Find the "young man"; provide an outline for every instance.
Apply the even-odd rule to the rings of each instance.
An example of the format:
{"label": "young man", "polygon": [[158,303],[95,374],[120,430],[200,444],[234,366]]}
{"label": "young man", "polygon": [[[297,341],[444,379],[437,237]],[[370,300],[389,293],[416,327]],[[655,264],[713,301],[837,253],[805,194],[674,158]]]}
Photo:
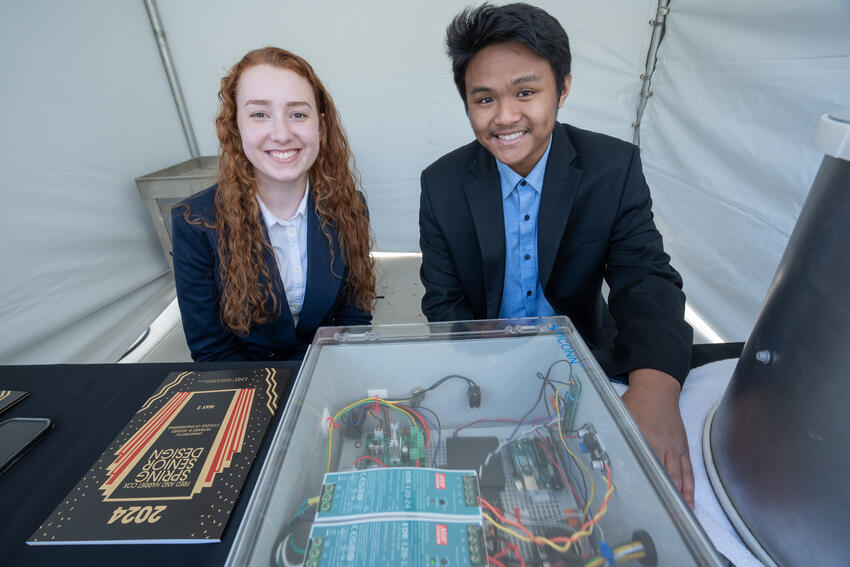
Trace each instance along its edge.
{"label": "young man", "polygon": [[[687,501],[693,505],[693,476],[685,432],[678,406],[679,392],[690,365],[692,331],[683,318],[685,300],[680,276],[670,265],[652,218],[650,194],[643,176],[637,148],[623,141],[556,122],[557,113],[569,94],[571,59],[567,34],[557,20],[540,9],[526,4],[487,5],[462,11],[448,27],[447,44],[456,83],[477,140],[440,158],[421,174],[420,242],[423,258],[421,277],[426,290],[421,307],[430,321],[558,315],[569,316],[609,376],[628,375],[630,386],[622,399]],[[610,288],[607,307],[601,293],[603,277]]]}

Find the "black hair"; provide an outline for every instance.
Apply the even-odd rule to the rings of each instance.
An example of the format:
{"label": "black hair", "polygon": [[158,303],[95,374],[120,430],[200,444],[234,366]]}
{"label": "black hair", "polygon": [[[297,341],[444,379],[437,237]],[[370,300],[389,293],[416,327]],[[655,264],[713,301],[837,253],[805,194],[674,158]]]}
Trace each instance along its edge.
{"label": "black hair", "polygon": [[447,29],[446,44],[448,54],[452,61],[454,80],[465,106],[467,106],[465,76],[469,62],[479,51],[490,45],[507,42],[521,43],[535,54],[548,62],[553,71],[559,96],[563,92],[565,78],[570,73],[571,57],[568,36],[558,20],[542,9],[525,3],[516,3],[499,6],[485,3],[476,8],[467,7],[453,19]]}

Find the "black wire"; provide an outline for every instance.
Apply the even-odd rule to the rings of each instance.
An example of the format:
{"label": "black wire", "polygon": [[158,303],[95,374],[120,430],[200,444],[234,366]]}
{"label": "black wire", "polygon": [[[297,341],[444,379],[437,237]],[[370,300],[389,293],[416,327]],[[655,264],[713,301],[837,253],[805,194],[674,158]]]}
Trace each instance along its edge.
{"label": "black wire", "polygon": [[539,404],[543,396],[546,386],[545,380],[541,386],[541,387],[536,400],[534,404],[529,409],[522,417],[514,430],[509,438],[512,439],[516,434],[520,427],[526,420],[526,419],[534,410]]}
{"label": "black wire", "polygon": [[[295,534],[294,533],[296,529],[302,525],[314,522],[315,516],[307,518],[303,518],[293,523],[282,535],[281,540],[285,540],[287,536],[288,537],[294,538]],[[294,552],[303,555],[303,553],[299,553],[297,550],[293,549]]]}
{"label": "black wire", "polygon": [[477,383],[469,378],[461,375],[453,374],[454,375],[449,375],[439,380],[427,388],[422,391],[425,392],[431,391],[445,382],[451,379],[460,379],[464,380],[472,387],[477,386]]}
{"label": "black wire", "polygon": [[[572,383],[573,373],[573,365],[565,359],[558,359],[552,363],[546,371],[545,375],[539,372],[536,373],[537,377],[542,380],[544,389],[548,385],[553,392],[553,394],[557,394],[557,389],[553,384],[569,385]],[[560,363],[565,363],[569,364],[569,374],[566,382],[560,380],[549,378],[555,366]],[[576,467],[581,481],[581,494],[586,503],[588,494],[587,479],[585,474],[581,467]],[[577,478],[573,467],[572,458],[565,456],[564,458],[568,470],[564,473],[573,478],[569,479],[578,486]],[[559,426],[563,434],[576,433],[583,429],[587,424],[584,425],[577,429],[567,429],[563,427],[566,415],[561,415],[559,421]],[[568,405],[565,396],[559,395],[558,397],[563,413],[566,414]],[[547,412],[551,417],[551,411],[546,403]]]}
{"label": "black wire", "polygon": [[440,420],[437,414],[432,410],[426,407],[420,405],[415,409],[419,409],[424,410],[430,413],[435,419],[437,426],[437,430],[442,430],[442,428]]}
{"label": "black wire", "polygon": [[[567,378],[568,381],[572,379],[573,371],[573,364],[565,359],[558,359],[550,365],[546,372],[545,377],[540,377],[544,380],[565,385],[569,383],[558,380],[551,379],[550,376],[551,372],[556,365],[560,363],[567,363],[569,366],[570,372]],[[540,374],[538,371],[538,377]]]}

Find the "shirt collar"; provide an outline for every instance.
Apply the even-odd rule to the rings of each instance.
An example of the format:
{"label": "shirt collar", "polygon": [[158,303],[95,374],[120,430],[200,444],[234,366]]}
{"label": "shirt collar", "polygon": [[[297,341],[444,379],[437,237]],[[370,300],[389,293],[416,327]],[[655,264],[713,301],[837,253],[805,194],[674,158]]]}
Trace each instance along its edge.
{"label": "shirt collar", "polygon": [[309,192],[309,182],[308,182],[303,196],[294,215],[289,220],[282,220],[272,213],[265,204],[259,194],[257,194],[257,199],[263,219],[267,229],[269,229],[276,224],[284,225],[305,217],[307,197]]}
{"label": "shirt collar", "polygon": [[503,199],[507,197],[521,180],[525,179],[538,194],[542,189],[546,166],[552,142],[551,134],[544,153],[527,176],[522,177],[507,165],[496,159],[497,168],[499,173]]}

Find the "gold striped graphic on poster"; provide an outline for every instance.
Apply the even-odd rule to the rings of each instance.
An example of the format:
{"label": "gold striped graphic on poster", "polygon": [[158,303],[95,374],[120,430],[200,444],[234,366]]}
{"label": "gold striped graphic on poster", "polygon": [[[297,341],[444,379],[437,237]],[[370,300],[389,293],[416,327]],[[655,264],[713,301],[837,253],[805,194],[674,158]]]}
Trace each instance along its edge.
{"label": "gold striped graphic on poster", "polygon": [[192,373],[192,371],[186,371],[177,375],[174,380],[163,387],[160,392],[148,399],[143,406],[136,412],[139,413],[145,410],[157,400],[161,398],[167,394],[169,390],[178,385],[188,375]]}
{"label": "gold striped graphic on poster", "polygon": [[153,445],[192,397],[192,392],[179,392],[167,403],[115,453],[118,458],[107,467],[107,480],[100,488],[103,492],[103,500],[108,500],[113,491],[119,486],[124,478],[136,465],[149,447]]}
{"label": "gold striped graphic on poster", "polygon": [[273,415],[276,410],[278,402],[278,395],[276,389],[277,385],[276,376],[276,369],[266,368],[266,378],[267,390],[266,388],[267,401],[266,405],[270,413]]}
{"label": "gold striped graphic on poster", "polygon": [[254,388],[236,390],[233,398],[201,470],[190,497],[201,492],[203,488],[211,486],[216,475],[230,466],[234,454],[241,451],[253,401]]}

